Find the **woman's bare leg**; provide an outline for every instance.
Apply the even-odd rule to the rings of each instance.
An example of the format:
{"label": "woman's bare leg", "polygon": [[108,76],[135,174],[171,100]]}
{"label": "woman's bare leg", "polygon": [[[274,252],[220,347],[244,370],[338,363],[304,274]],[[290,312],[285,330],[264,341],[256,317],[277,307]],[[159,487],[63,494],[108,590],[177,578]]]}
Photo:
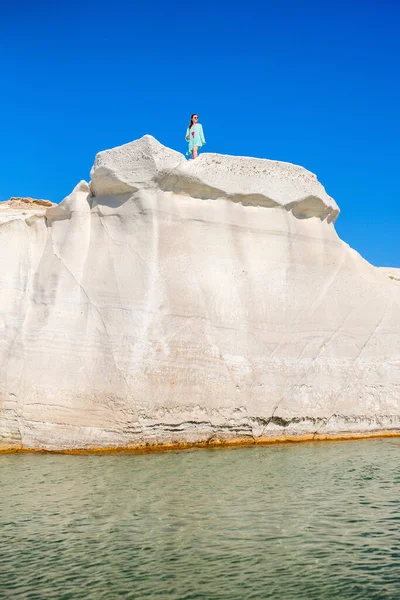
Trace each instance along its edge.
{"label": "woman's bare leg", "polygon": [[198,147],[194,146],[192,150],[192,158],[194,159],[198,157]]}

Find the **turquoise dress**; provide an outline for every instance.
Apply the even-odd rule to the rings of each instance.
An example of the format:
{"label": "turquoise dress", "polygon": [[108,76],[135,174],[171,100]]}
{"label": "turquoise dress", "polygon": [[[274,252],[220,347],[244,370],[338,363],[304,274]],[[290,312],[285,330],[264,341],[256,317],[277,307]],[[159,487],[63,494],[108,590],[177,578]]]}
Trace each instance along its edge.
{"label": "turquoise dress", "polygon": [[206,142],[204,136],[202,125],[198,123],[194,125],[189,129],[189,127],[186,132],[186,138],[189,138],[189,145],[187,154],[191,154],[194,147],[202,147]]}

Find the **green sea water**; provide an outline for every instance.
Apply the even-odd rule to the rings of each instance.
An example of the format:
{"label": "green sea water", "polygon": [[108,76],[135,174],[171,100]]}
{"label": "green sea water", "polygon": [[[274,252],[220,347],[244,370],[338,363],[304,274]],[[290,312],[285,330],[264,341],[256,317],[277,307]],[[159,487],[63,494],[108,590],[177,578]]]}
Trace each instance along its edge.
{"label": "green sea water", "polygon": [[0,455],[0,598],[28,600],[72,600],[154,599],[171,600],[324,599],[400,599],[400,438],[344,442],[311,443],[229,449],[200,450],[140,455]]}

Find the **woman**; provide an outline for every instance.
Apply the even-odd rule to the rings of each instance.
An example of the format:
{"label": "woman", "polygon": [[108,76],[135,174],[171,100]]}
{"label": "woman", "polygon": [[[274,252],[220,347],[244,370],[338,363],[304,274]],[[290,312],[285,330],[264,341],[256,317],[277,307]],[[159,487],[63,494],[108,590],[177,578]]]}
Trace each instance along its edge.
{"label": "woman", "polygon": [[205,140],[202,125],[198,121],[198,114],[192,114],[190,124],[187,130],[186,135],[186,139],[189,143],[189,146],[187,154],[191,154],[194,160],[198,155],[198,149],[206,143]]}

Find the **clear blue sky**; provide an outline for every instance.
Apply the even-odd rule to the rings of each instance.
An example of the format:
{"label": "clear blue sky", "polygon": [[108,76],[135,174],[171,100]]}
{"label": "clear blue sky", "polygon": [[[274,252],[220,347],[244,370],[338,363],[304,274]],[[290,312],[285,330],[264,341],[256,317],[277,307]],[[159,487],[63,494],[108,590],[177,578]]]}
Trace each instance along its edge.
{"label": "clear blue sky", "polygon": [[70,2],[21,0],[1,4],[0,96],[2,125],[0,200],[19,195],[61,200],[80,179],[87,179],[96,152],[151,134],[164,144],[185,153],[184,136],[190,112],[198,112],[207,138],[207,151],[269,158],[297,163],[315,172],[342,210],[336,225],[339,235],[373,264],[400,267],[399,187],[400,183],[400,0],[270,0],[235,3],[227,0],[208,2],[109,0]]}

